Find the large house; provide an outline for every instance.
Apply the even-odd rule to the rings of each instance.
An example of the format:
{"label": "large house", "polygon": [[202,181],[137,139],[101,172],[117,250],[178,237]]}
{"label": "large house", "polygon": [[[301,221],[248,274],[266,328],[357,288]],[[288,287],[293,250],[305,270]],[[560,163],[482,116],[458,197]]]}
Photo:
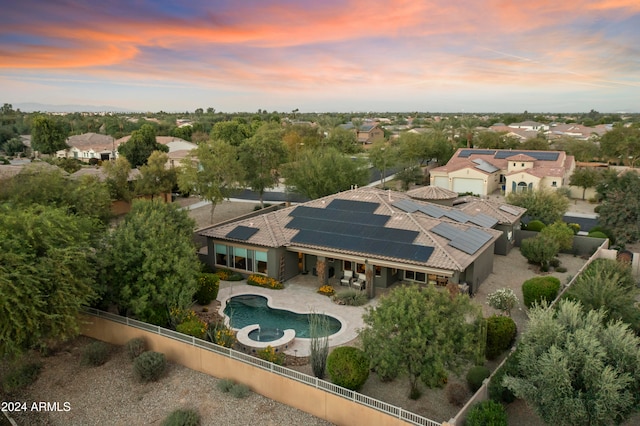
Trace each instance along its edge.
{"label": "large house", "polygon": [[356,134],[357,141],[362,144],[371,144],[376,138],[380,138],[384,137],[384,131],[379,127],[378,123],[374,122],[366,122],[360,125],[356,130],[354,124],[350,122],[345,124],[341,125],[342,128],[349,130],[353,130]]}
{"label": "large house", "polygon": [[557,188],[568,186],[570,177],[575,169],[575,158],[562,151],[537,151],[515,150],[477,149],[460,148],[456,152],[446,165],[430,170],[430,184],[459,193],[470,193],[481,196],[486,196],[498,190],[502,190],[506,193],[547,188]]}
{"label": "large house", "polygon": [[517,207],[479,201],[477,205],[471,202],[463,202],[465,208],[454,208],[413,199],[404,193],[380,190],[375,188],[357,188],[294,206],[212,227],[199,232],[207,238],[207,261],[212,268],[229,268],[246,274],[257,273],[286,280],[300,274],[311,273],[318,276],[319,284],[325,284],[331,277],[337,283],[349,282],[341,277],[358,277],[360,287],[364,286],[370,297],[375,296],[375,288],[385,288],[400,280],[441,285],[456,283],[464,290],[474,293],[485,278],[492,272],[494,252],[507,253],[514,243],[513,231],[526,210]]}
{"label": "large house", "polygon": [[72,158],[80,160],[84,162],[88,162],[92,159],[102,160],[105,161],[118,157],[117,148],[119,144],[113,137],[106,135],[98,134],[90,132],[79,135],[74,135],[69,137],[66,142],[69,148],[64,150],[60,150],[56,152],[56,158]]}

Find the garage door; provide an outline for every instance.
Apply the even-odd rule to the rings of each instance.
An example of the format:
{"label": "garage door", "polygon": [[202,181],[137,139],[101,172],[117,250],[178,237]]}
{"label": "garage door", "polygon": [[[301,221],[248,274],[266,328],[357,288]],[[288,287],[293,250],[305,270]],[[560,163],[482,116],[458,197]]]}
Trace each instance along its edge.
{"label": "garage door", "polygon": [[436,176],[434,180],[434,186],[441,187],[439,188],[449,189],[449,178],[445,176]]}
{"label": "garage door", "polygon": [[484,190],[483,181],[479,179],[459,178],[454,178],[453,183],[453,191],[459,193],[472,193],[478,195],[485,195]]}

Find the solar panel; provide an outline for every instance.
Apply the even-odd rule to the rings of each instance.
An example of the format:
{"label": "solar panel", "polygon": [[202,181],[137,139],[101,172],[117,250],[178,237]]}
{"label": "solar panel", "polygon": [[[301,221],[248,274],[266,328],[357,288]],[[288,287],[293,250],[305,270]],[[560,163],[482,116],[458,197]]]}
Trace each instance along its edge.
{"label": "solar panel", "polygon": [[492,228],[494,226],[498,223],[497,219],[491,216],[486,215],[482,213],[480,213],[473,216],[472,215],[469,221],[471,221],[470,222],[480,226],[488,228]]}
{"label": "solar panel", "polygon": [[559,154],[558,152],[542,151],[524,151],[507,150],[503,151],[499,151],[495,154],[494,158],[499,159],[505,159],[517,155],[521,154],[529,156],[537,160],[546,161],[557,161]]}
{"label": "solar panel", "polygon": [[491,235],[483,231],[473,228],[469,228],[462,232],[455,238],[448,242],[449,245],[471,255],[475,254],[485,243],[491,240]]}
{"label": "solar panel", "polygon": [[341,250],[375,254],[387,257],[423,262],[427,261],[433,252],[433,247],[410,244],[393,241],[387,241],[376,239],[353,237],[346,237],[337,233],[313,231],[314,230],[301,230],[290,240],[295,243],[326,247]]}
{"label": "solar panel", "polygon": [[454,210],[450,211],[446,211],[444,215],[444,216],[456,221],[456,222],[463,223],[470,221],[471,217],[465,213],[460,211]]}
{"label": "solar panel", "polygon": [[345,210],[348,211],[366,213],[374,213],[375,211],[380,205],[379,203],[368,202],[349,200],[338,199],[334,199],[328,204],[326,208],[329,209]]}
{"label": "solar panel", "polygon": [[425,205],[423,206],[419,206],[418,210],[434,218],[439,218],[443,216],[447,211],[436,206],[432,205]]}
{"label": "solar panel", "polygon": [[449,240],[453,240],[459,236],[463,231],[456,228],[451,225],[444,223],[440,223],[432,228],[431,227],[431,232],[436,234]]}
{"label": "solar panel", "polygon": [[319,219],[313,219],[302,217],[295,217],[284,226],[291,229],[307,230],[340,234],[346,237],[357,237],[384,240],[396,241],[406,243],[412,243],[417,237],[420,232],[394,228],[388,228],[366,224],[342,223]]}
{"label": "solar panel", "polygon": [[236,227],[228,233],[225,237],[227,238],[239,240],[246,241],[252,236],[260,230],[257,228],[242,226],[241,225]]}
{"label": "solar panel", "polygon": [[516,216],[520,214],[518,211],[509,206],[505,205],[502,205],[498,208],[501,210],[512,215]]}
{"label": "solar panel", "polygon": [[458,155],[459,158],[467,158],[472,155],[492,155],[497,151],[493,150],[471,149],[462,149]]}
{"label": "solar panel", "polygon": [[408,213],[412,213],[418,210],[420,206],[413,202],[409,200],[399,200],[397,201],[392,203],[393,206],[398,208]]}
{"label": "solar panel", "polygon": [[477,159],[481,162],[477,162],[476,160],[472,160],[478,164],[475,168],[480,169],[478,170],[484,171],[488,173],[493,173],[499,170],[501,170],[500,169],[489,163],[483,160],[479,159]]}
{"label": "solar panel", "polygon": [[325,208],[317,208],[305,206],[298,206],[288,214],[289,216],[296,217],[304,217],[314,219],[328,220],[338,222],[355,223],[353,224],[365,223],[376,226],[384,226],[390,218],[390,216],[359,212]]}

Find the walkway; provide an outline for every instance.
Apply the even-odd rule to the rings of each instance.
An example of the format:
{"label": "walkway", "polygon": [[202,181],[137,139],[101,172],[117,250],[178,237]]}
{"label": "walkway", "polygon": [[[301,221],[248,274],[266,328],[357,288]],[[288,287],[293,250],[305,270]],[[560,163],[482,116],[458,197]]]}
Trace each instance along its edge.
{"label": "walkway", "polygon": [[[342,345],[356,338],[358,334],[358,330],[364,327],[362,316],[367,306],[375,306],[377,299],[372,299],[367,305],[358,307],[334,304],[329,297],[316,293],[319,286],[317,277],[309,275],[299,275],[285,282],[285,288],[281,291],[246,285],[246,280],[235,282],[221,281],[220,288],[217,299],[221,302],[220,314],[224,315],[222,311],[226,305],[226,301],[231,297],[244,294],[253,294],[265,296],[269,301],[269,307],[283,309],[298,313],[308,313],[313,312],[326,314],[332,316],[341,321],[343,326],[340,331],[329,338],[330,347]],[[295,342],[285,353],[298,356],[310,356],[310,339],[296,338]],[[334,286],[339,292],[340,286]]]}

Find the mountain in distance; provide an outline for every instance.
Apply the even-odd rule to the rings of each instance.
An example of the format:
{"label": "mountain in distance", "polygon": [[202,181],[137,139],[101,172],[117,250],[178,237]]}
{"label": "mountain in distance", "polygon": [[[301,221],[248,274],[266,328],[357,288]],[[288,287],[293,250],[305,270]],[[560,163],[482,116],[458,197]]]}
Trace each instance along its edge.
{"label": "mountain in distance", "polygon": [[113,106],[99,105],[100,106],[92,105],[78,105],[74,104],[60,105],[47,104],[28,102],[18,103],[12,105],[14,109],[19,109],[24,112],[39,112],[62,113],[85,112],[95,113],[106,112],[124,113],[129,112],[136,112],[132,110]]}

